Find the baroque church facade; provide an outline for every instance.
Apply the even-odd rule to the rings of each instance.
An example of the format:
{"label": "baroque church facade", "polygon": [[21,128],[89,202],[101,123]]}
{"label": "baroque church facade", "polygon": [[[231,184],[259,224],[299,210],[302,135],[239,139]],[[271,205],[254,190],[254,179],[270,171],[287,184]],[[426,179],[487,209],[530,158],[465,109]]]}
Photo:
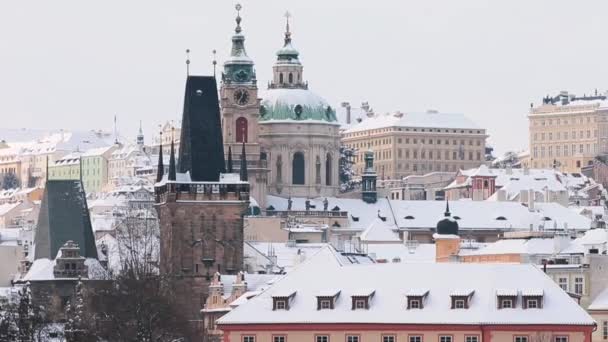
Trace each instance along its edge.
{"label": "baroque church facade", "polygon": [[237,27],[233,36],[231,56],[224,64],[221,91],[222,117],[225,152],[234,151],[245,145],[252,196],[264,207],[267,194],[285,197],[305,197],[310,198],[336,195],[339,188],[339,155],[340,141],[339,126],[335,111],[324,99],[311,91],[303,77],[303,66],[299,58],[299,52],[292,44],[290,28],[287,22],[283,46],[276,53],[277,59],[273,67],[273,78],[269,83],[267,89],[258,95],[257,81],[253,61],[245,52],[244,37],[240,26],[241,18],[237,15]]}

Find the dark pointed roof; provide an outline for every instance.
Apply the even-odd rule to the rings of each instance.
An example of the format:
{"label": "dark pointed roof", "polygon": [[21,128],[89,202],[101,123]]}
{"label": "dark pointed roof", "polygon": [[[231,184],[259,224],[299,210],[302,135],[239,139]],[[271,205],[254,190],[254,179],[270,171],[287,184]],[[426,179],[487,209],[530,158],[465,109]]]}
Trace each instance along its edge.
{"label": "dark pointed roof", "polygon": [[229,149],[228,152],[227,169],[227,173],[233,173],[233,166],[232,155],[231,146],[228,146]]}
{"label": "dark pointed roof", "polygon": [[159,154],[157,169],[157,176],[156,181],[159,182],[161,181],[164,175],[164,162],[163,158],[162,141],[162,131],[160,134]]}
{"label": "dark pointed roof", "polygon": [[246,156],[245,143],[243,142],[242,146],[242,150],[240,162],[240,180],[243,181],[248,181],[247,164]]}
{"label": "dark pointed roof", "polygon": [[178,172],[183,173],[190,172],[190,176],[193,181],[219,181],[219,173],[225,173],[222,131],[217,86],[215,78],[211,76],[189,76],[186,85],[178,163]]}
{"label": "dark pointed roof", "polygon": [[445,218],[439,221],[436,226],[436,231],[438,234],[449,235],[459,235],[459,226],[457,222],[451,215],[449,208],[449,204],[446,199],[446,210],[444,214]]}
{"label": "dark pointed roof", "polygon": [[35,259],[47,258],[54,259],[62,246],[69,240],[73,241],[80,246],[81,255],[87,258],[97,258],[97,251],[86,200],[86,196],[80,180],[48,180],[46,185],[41,205],[35,237]]}
{"label": "dark pointed roof", "polygon": [[175,158],[174,143],[173,138],[171,142],[170,152],[169,171],[168,176],[168,180],[175,181],[176,179],[176,163]]}

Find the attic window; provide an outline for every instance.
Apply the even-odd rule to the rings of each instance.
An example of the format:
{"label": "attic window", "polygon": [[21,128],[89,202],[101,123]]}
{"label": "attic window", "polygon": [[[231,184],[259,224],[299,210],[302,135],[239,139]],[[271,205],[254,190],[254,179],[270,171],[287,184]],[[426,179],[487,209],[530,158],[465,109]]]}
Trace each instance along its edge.
{"label": "attic window", "polygon": [[340,208],[338,206],[334,206],[336,207],[332,208],[332,211],[340,211]]}
{"label": "attic window", "polygon": [[336,220],[333,225],[332,226],[332,227],[336,227],[337,228],[341,227],[341,226]]}
{"label": "attic window", "polygon": [[517,303],[517,296],[518,298],[517,290],[501,289],[503,290],[497,290],[497,295],[496,293],[497,299],[497,307],[498,309],[509,308],[515,308]]}
{"label": "attic window", "polygon": [[351,296],[352,302],[352,310],[354,310],[369,309],[371,300],[375,294],[375,290],[363,290],[358,293],[356,293]]}
{"label": "attic window", "polygon": [[543,297],[544,293],[542,289],[530,289],[526,290],[522,290],[522,309],[538,309],[542,308],[543,304]]}
{"label": "attic window", "polygon": [[471,299],[474,293],[474,290],[458,290],[460,291],[455,291],[450,295],[451,297],[451,309],[467,309],[469,308]]}
{"label": "attic window", "polygon": [[296,293],[295,291],[291,291],[293,292],[289,292],[282,294],[276,294],[272,296],[273,302],[273,310],[289,310],[290,308],[290,304],[291,300],[295,297]]}
{"label": "attic window", "polygon": [[497,218],[496,216],[496,220],[501,220],[502,221],[507,220],[506,217],[502,216],[498,216]]}
{"label": "attic window", "polygon": [[408,215],[404,217],[406,218],[404,219],[410,220],[415,219],[414,216]]}
{"label": "attic window", "polygon": [[336,302],[339,296],[341,291],[339,290],[327,290],[325,291],[321,291],[317,296],[317,310],[319,310],[334,309],[335,305]]}
{"label": "attic window", "polygon": [[407,309],[423,309],[424,307],[424,301],[430,291],[423,289],[421,290],[411,290],[406,294],[407,304]]}
{"label": "attic window", "polygon": [[294,111],[296,115],[296,117],[299,119],[300,118],[303,111],[303,110],[302,106],[298,104],[294,107]]}

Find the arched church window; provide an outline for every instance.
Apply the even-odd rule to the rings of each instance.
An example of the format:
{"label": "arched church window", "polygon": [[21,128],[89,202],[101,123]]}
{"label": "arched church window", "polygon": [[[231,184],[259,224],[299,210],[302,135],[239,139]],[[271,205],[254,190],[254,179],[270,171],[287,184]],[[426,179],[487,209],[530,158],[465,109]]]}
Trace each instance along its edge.
{"label": "arched church window", "polygon": [[320,157],[318,156],[316,156],[315,168],[316,172],[316,176],[315,183],[317,184],[321,184],[321,164]]}
{"label": "arched church window", "polygon": [[292,168],[292,184],[297,185],[305,185],[305,161],[303,152],[296,152],[293,157]]}
{"label": "arched church window", "polygon": [[332,157],[330,153],[327,153],[326,158],[326,165],[325,169],[326,177],[326,185],[330,186],[331,184],[332,186],[332,180],[331,175],[332,177]]}
{"label": "arched church window", "polygon": [[291,73],[289,73],[288,78],[290,84],[294,83],[293,82],[293,74]]}
{"label": "arched church window", "polygon": [[278,183],[282,183],[282,156],[280,155],[278,155],[276,163],[276,182]]}
{"label": "arched church window", "polygon": [[297,73],[297,78],[298,84],[300,82],[301,78],[301,77],[300,73]]}
{"label": "arched church window", "polygon": [[247,119],[243,117],[239,117],[236,121],[236,142],[248,142],[248,134]]}
{"label": "arched church window", "polygon": [[280,73],[279,76],[279,83],[282,84],[283,84],[283,73]]}

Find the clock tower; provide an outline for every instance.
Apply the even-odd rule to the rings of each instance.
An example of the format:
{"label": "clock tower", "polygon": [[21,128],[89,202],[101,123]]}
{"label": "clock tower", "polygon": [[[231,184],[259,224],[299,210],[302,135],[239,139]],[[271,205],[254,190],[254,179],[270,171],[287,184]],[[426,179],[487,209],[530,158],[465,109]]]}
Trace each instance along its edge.
{"label": "clock tower", "polygon": [[[237,3],[236,8],[237,12],[235,33],[232,37],[232,45],[230,57],[224,63],[224,69],[221,77],[220,100],[222,119],[222,126],[224,141],[224,152],[228,161],[228,152],[239,153],[245,145],[248,180],[251,186],[250,193],[264,210],[266,201],[267,189],[267,176],[268,172],[265,156],[260,153],[258,120],[260,113],[260,102],[253,60],[247,54],[245,48],[245,37],[242,32],[240,15],[241,5]],[[234,160],[233,172],[240,169],[241,158],[237,155],[233,155],[230,159]]]}

